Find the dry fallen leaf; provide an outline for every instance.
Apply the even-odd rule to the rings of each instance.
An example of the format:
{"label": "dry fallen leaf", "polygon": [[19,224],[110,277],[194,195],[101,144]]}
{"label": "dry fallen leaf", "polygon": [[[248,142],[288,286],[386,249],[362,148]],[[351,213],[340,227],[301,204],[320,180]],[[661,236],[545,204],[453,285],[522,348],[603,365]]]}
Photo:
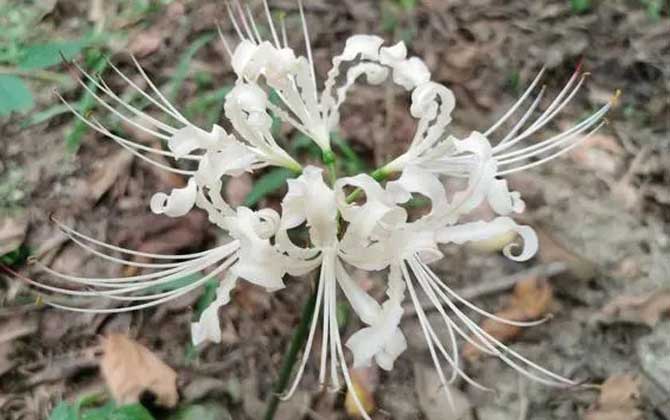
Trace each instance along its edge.
{"label": "dry fallen leaf", "polygon": [[448,392],[450,392],[453,402],[453,407],[446,396],[444,388],[436,370],[431,365],[430,367],[420,363],[414,363],[415,388],[418,399],[420,408],[424,416],[428,420],[464,420],[472,418],[471,405],[465,394],[455,387],[449,386]]}
{"label": "dry fallen leaf", "polygon": [[621,296],[616,298],[606,305],[601,311],[605,321],[613,322],[620,321],[645,324],[651,327],[655,326],[665,314],[670,314],[670,289],[662,289],[645,295],[639,296]]}
{"label": "dry fallen leaf", "polygon": [[[552,288],[544,278],[530,277],[517,283],[511,300],[507,306],[495,314],[499,317],[515,321],[529,321],[537,319],[546,314],[552,302],[553,296]],[[500,341],[504,342],[509,341],[517,336],[522,331],[521,327],[501,323],[490,319],[486,319],[481,326],[484,330]],[[480,352],[475,346],[468,342],[465,346],[463,352],[463,356],[471,360],[475,359],[479,356]]]}
{"label": "dry fallen leaf", "polygon": [[581,146],[572,150],[567,154],[572,160],[581,165],[598,173],[608,175],[614,174],[621,165],[625,151],[614,136],[605,134],[594,134],[580,145]]}
{"label": "dry fallen leaf", "polygon": [[570,251],[555,238],[544,229],[540,227],[536,227],[536,232],[538,236],[539,244],[539,249],[538,254],[540,261],[544,263],[561,262],[566,263],[570,273],[578,279],[584,281],[589,280],[595,276],[596,272],[596,267],[594,263],[577,254]]}
{"label": "dry fallen leaf", "polygon": [[177,379],[177,373],[162,361],[148,349],[135,341],[122,334],[111,334],[102,340],[104,354],[101,363],[101,370],[112,395],[119,404],[127,404],[139,402],[141,395],[146,392],[150,392],[155,395],[157,405],[169,408],[174,407],[178,402]]}
{"label": "dry fallen leaf", "polygon": [[363,418],[354,399],[354,393],[358,398],[363,408],[367,414],[371,414],[376,408],[374,396],[375,389],[378,383],[378,369],[375,364],[369,367],[351,368],[350,373],[353,389],[348,389],[345,400],[345,409],[350,418]]}
{"label": "dry fallen leaf", "polygon": [[149,56],[160,48],[163,42],[164,37],[162,31],[155,29],[151,29],[139,33],[133,37],[128,46],[128,48],[132,54],[139,58]]}
{"label": "dry fallen leaf", "polygon": [[22,244],[25,237],[28,226],[28,217],[23,213],[19,214],[13,215],[4,215],[0,216],[0,256],[8,253],[18,248]]}
{"label": "dry fallen leaf", "polygon": [[642,420],[642,413],[637,407],[640,395],[640,379],[630,374],[613,375],[605,381],[601,387],[601,393],[596,407],[590,409],[585,415],[584,420]]}
{"label": "dry fallen leaf", "polygon": [[134,156],[125,150],[122,150],[102,161],[96,163],[96,168],[92,175],[86,180],[87,190],[87,197],[91,202],[95,203],[116,183],[119,176],[127,173]]}

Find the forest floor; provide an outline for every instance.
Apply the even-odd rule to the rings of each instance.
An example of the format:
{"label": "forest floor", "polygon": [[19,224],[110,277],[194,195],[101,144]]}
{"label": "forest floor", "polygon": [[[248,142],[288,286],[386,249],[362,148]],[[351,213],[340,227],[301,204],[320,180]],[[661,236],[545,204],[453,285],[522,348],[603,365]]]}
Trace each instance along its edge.
{"label": "forest floor", "polygon": [[[590,420],[670,419],[670,237],[670,5],[662,1],[573,1],[305,0],[317,74],[324,78],[331,60],[351,33],[374,33],[390,41],[405,40],[411,53],[425,59],[434,80],[447,85],[458,99],[451,126],[456,136],[488,127],[521,93],[545,64],[547,93],[556,95],[579,63],[590,74],[581,92],[545,131],[546,137],[569,126],[606,102],[618,88],[622,91],[618,106],[607,116],[609,123],[583,146],[543,166],[509,176],[509,183],[525,197],[527,208],[521,220],[538,230],[540,254],[528,263],[510,262],[496,250],[446,246],[444,259],[434,267],[441,277],[488,311],[504,313],[530,299],[544,302],[540,312],[554,317],[540,326],[501,333],[512,349],[550,369],[585,383],[605,386],[558,389],[527,380],[499,360],[468,353],[463,365],[473,378],[497,391],[489,394],[457,381],[453,386],[462,417],[450,416],[416,317],[406,314],[402,326],[410,345],[391,372],[363,369],[355,373],[374,410],[373,419]],[[31,1],[8,0],[1,5],[0,74],[16,74],[29,84],[36,107],[29,112],[0,117],[0,254],[11,253],[2,260],[25,276],[41,276],[25,264],[25,254],[32,253],[59,271],[99,276],[119,274],[118,266],[109,265],[68,241],[49,220],[50,214],[100,240],[150,252],[178,253],[202,250],[220,240],[216,229],[197,211],[180,220],[151,215],[147,203],[152,194],[184,183],[137,159],[114,144],[77,123],[53,94],[54,89],[84,108],[89,100],[60,63],[21,67],[22,50],[54,40],[82,41],[72,58],[104,75],[110,85],[123,89],[123,83],[99,57],[100,51],[132,75],[131,51],[161,88],[195,122],[206,126],[222,118],[222,102],[234,79],[223,48],[215,35],[218,22],[227,34],[231,29],[222,2],[201,0]],[[121,331],[146,346],[177,372],[181,407],[196,404],[214,412],[209,418],[259,419],[312,283],[306,279],[288,280],[286,289],[271,295],[245,283],[235,291],[233,302],[221,311],[223,343],[194,349],[190,344],[190,324],[202,292],[193,292],[158,308],[128,313],[97,315],[66,312],[43,306],[25,283],[9,276],[0,277],[0,419],[45,419],[60,399],[72,400],[106,390],[98,365],[101,355],[100,336]],[[340,133],[358,158],[349,171],[372,169],[406,148],[414,127],[403,91],[362,85],[353,92],[343,108]],[[282,405],[276,419],[347,419],[346,394],[319,390],[314,362],[294,399]],[[285,11],[291,44],[303,51],[296,1],[269,1],[274,9]],[[243,203],[253,189],[254,178],[245,175],[225,186],[231,202]],[[355,272],[354,277],[379,299],[385,294],[384,276]],[[284,126],[281,139],[308,158],[313,150]],[[278,208],[283,189],[256,192],[258,205]],[[344,338],[361,325],[344,309]],[[261,2],[251,2],[254,12],[261,16]],[[137,136],[132,127],[118,125],[121,130]],[[437,325],[439,313],[429,314]]]}

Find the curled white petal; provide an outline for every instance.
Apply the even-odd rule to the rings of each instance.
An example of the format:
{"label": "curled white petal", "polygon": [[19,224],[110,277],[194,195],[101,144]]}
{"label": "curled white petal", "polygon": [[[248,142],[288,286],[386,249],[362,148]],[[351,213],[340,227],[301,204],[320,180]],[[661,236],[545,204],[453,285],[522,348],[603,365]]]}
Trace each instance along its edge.
{"label": "curled white petal", "polygon": [[352,60],[359,56],[363,59],[373,60],[377,60],[379,56],[379,51],[381,46],[384,42],[383,38],[373,35],[353,35],[347,39],[343,53],[341,54],[341,58],[348,61]]}
{"label": "curled white petal", "polygon": [[245,146],[239,143],[229,143],[219,150],[206,152],[200,161],[195,177],[199,184],[204,185],[215,185],[224,175],[231,176],[238,176],[245,172],[249,171],[258,163],[258,156],[252,152]]}
{"label": "curled white petal", "polygon": [[171,217],[178,217],[183,216],[189,212],[193,207],[195,203],[197,194],[197,187],[195,179],[190,178],[186,187],[173,189],[170,195],[160,192],[153,195],[150,202],[150,209],[156,214],[165,214]]}
{"label": "curled white petal", "polygon": [[425,84],[430,81],[431,74],[425,63],[417,57],[413,57],[400,62],[394,63],[393,81],[407,90],[411,90],[418,86]]}
{"label": "curled white petal", "polygon": [[533,257],[537,251],[538,247],[538,239],[536,233],[530,226],[518,225],[515,221],[508,217],[499,217],[489,222],[480,221],[445,227],[436,233],[438,242],[447,243],[452,242],[458,244],[462,244],[468,241],[479,241],[489,239],[511,231],[515,232],[521,236],[523,240],[523,247],[521,253],[514,255],[512,251],[517,246],[513,243],[506,246],[503,251],[505,256],[515,261],[525,261]]}
{"label": "curled white petal", "polygon": [[392,67],[397,63],[401,62],[406,59],[407,52],[407,48],[404,42],[401,41],[396,44],[390,47],[384,47],[380,48],[379,55],[379,60],[381,64],[386,65]]}
{"label": "curled white petal", "polygon": [[407,347],[405,337],[398,327],[403,314],[402,301],[404,294],[405,285],[396,266],[392,266],[390,271],[389,280],[388,299],[381,308],[377,304],[377,314],[373,317],[369,317],[368,327],[361,329],[350,337],[346,345],[352,352],[354,356],[354,367],[369,366],[373,358],[382,369],[391,370],[396,359]]}

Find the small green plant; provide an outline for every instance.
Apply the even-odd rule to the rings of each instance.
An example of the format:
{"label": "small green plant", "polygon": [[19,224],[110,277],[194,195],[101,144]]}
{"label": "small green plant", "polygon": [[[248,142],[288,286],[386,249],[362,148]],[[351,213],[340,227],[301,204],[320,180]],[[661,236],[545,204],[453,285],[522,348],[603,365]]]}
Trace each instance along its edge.
{"label": "small green plant", "polygon": [[591,0],[570,0],[570,2],[571,8],[574,13],[579,14],[584,13],[590,10],[592,6],[591,4]]}

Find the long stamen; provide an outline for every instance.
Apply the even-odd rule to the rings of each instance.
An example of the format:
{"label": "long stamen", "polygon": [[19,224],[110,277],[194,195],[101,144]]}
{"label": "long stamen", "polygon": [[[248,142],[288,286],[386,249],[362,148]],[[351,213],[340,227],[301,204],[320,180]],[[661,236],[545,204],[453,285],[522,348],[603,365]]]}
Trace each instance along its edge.
{"label": "long stamen", "polygon": [[255,20],[251,11],[250,7],[246,4],[246,11],[247,15],[249,18],[254,35],[255,34],[257,41],[259,44],[263,42],[263,40],[260,34],[256,25]]}
{"label": "long stamen", "polygon": [[172,111],[163,104],[154,98],[142,89],[115,65],[109,60],[107,60],[108,65],[130,86],[137,92],[150,102],[161,110],[175,119],[183,123],[187,123],[187,121],[180,119],[179,116]]}
{"label": "long stamen", "polygon": [[[333,327],[329,325],[331,306],[332,306],[329,281],[332,279],[327,278],[327,274],[329,258],[324,255],[322,262],[320,277],[320,281],[325,283],[324,290],[324,298],[322,324],[322,336],[319,375],[319,383],[322,388],[325,384],[326,369],[325,368],[328,356],[329,342],[330,335],[329,330]],[[334,354],[331,354],[331,361],[334,356]]]}
{"label": "long stamen", "polygon": [[403,276],[406,280],[407,287],[414,305],[416,309],[419,320],[419,323],[422,329],[428,345],[430,354],[434,364],[447,399],[451,407],[455,407],[453,397],[449,388],[438,356],[434,348],[434,344],[440,344],[439,341],[434,342],[433,332],[427,319],[425,313],[417,296],[409,273],[404,262],[401,265]]}
{"label": "long stamen", "polygon": [[545,67],[543,67],[535,78],[531,84],[524,93],[510,109],[495,123],[488,129],[484,132],[484,136],[488,137],[492,133],[506,121],[526,99],[531,93],[543,75],[545,71]]}
{"label": "long stamen", "polygon": [[264,11],[265,11],[266,16],[276,48],[280,49],[281,45],[279,41],[275,27],[274,22],[271,15],[267,0],[263,0]]}
{"label": "long stamen", "polygon": [[237,34],[240,41],[244,41],[246,38],[243,34],[240,28],[229,2],[227,0],[226,2],[226,6],[228,15],[231,22]]}
{"label": "long stamen", "polygon": [[330,353],[331,383],[333,390],[338,390],[340,386],[339,378],[337,372],[336,344],[340,334],[336,318],[336,313],[337,309],[336,304],[337,286],[335,260],[335,255],[333,254],[329,265],[332,266],[330,272],[331,276],[329,284],[330,284],[330,309],[329,313],[330,319],[329,318],[330,334]]}
{"label": "long stamen", "polygon": [[304,352],[294,381],[290,389],[279,398],[282,400],[288,400],[295,392],[303,375],[309,356],[312,346],[321,308],[321,303],[323,299],[325,285],[325,281],[320,281],[317,290],[317,294],[314,313],[312,317],[310,331],[304,348]]}
{"label": "long stamen", "polygon": [[535,162],[530,163],[522,166],[513,168],[503,171],[499,171],[496,175],[503,175],[524,170],[540,165],[544,163],[568,152],[576,147],[581,144],[588,139],[604,125],[607,123],[603,121],[586,135],[581,138],[568,146],[551,155],[544,158]]}
{"label": "long stamen", "polygon": [[[583,76],[575,87],[564,101],[559,104],[558,100],[568,91],[564,87],[564,89],[550,106],[534,123],[521,134],[506,144],[499,147],[494,148],[494,152],[497,153],[509,148],[533,134],[543,127],[555,117],[571,100],[579,90],[585,80],[585,76]],[[571,85],[570,81],[567,85]]]}
{"label": "long stamen", "polygon": [[146,113],[127,103],[116,94],[107,84],[101,76],[96,79],[88,73],[80,66],[76,63],[73,63],[76,68],[97,88],[113,99],[118,103],[138,117],[148,122],[158,128],[170,134],[173,134],[178,130],[152,117]]}
{"label": "long stamen", "polygon": [[306,21],[304,11],[302,0],[298,0],[300,14],[301,18],[306,49],[310,70],[312,80],[314,87],[314,91],[315,99],[318,100],[316,92],[317,89],[316,84],[316,79],[310,39]]}
{"label": "long stamen", "polygon": [[[496,356],[522,374],[541,383],[553,386],[575,385],[575,382],[550,371],[520,355],[519,353],[508,347],[480,327],[466,316],[454,304],[450,307],[464,323],[486,347],[496,348]],[[554,379],[555,380],[549,380],[538,377],[522,367],[505,355],[505,352],[511,355],[523,363]],[[424,272],[435,280],[435,283],[441,283],[438,277],[423,264],[424,268]]]}
{"label": "long stamen", "polygon": [[[438,348],[445,359],[449,363],[453,370],[452,377],[455,375],[459,376],[472,386],[486,392],[492,392],[492,389],[481,384],[473,379],[462,370],[459,365],[458,360],[453,358],[448,355],[438,336],[428,321],[427,328],[434,342],[438,344]],[[433,283],[420,266],[420,262],[415,260],[412,270],[422,288],[427,295],[435,297],[435,292]],[[462,337],[468,342],[472,342],[475,347],[488,354],[497,354],[483,348],[473,340],[453,321],[449,317],[445,315],[443,319],[449,325]],[[443,307],[437,301],[432,303],[438,308]],[[446,305],[451,307],[453,303],[449,301]]]}
{"label": "long stamen", "polygon": [[58,304],[47,300],[45,303],[50,306],[61,309],[75,312],[103,314],[104,313],[117,313],[128,312],[155,306],[183,295],[200,286],[229,267],[236,260],[231,258],[212,272],[190,285],[185,287],[178,292],[154,301],[142,304],[125,307],[115,308],[81,308]]}
{"label": "long stamen", "polygon": [[239,0],[233,0],[233,2],[241,21],[248,39],[252,41],[253,42],[255,42],[255,39],[250,27],[245,16],[244,10]]}
{"label": "long stamen", "polygon": [[222,42],[230,60],[232,60],[233,54],[233,53],[227,40],[223,33],[223,31],[220,25],[220,24],[217,23],[217,30],[219,37]]}
{"label": "long stamen", "polygon": [[99,246],[126,254],[142,257],[156,259],[177,259],[188,260],[210,254],[212,251],[221,249],[234,247],[240,244],[235,240],[210,250],[198,252],[197,253],[172,255],[151,253],[137,251],[109,244],[86,235],[68,226],[52,215],[49,219],[53,222],[62,230],[67,234],[71,234]]}
{"label": "long stamen", "polygon": [[415,255],[409,262],[411,268],[423,290],[431,302],[443,319],[447,328],[451,343],[453,365],[452,374],[448,382],[451,383],[457,378],[459,370],[459,363],[458,346],[454,332],[452,327],[452,323],[450,319],[439,302],[434,293],[425,283],[425,281],[418,275],[422,273],[416,267],[417,261],[416,263],[417,256]]}
{"label": "long stamen", "polygon": [[535,110],[539,104],[543,96],[546,89],[546,85],[543,85],[535,100],[534,101],[523,116],[504,138],[500,142],[496,147],[498,147],[506,143],[514,137],[521,128],[526,122]]}
{"label": "long stamen", "polygon": [[507,164],[526,159],[539,155],[549,150],[560,146],[573,139],[577,136],[590,128],[600,121],[603,116],[609,111],[609,105],[605,105],[603,108],[578,124],[563,132],[555,136],[533,145],[518,150],[495,156],[499,164]]}
{"label": "long stamen", "polygon": [[138,71],[152,90],[167,107],[171,110],[178,120],[182,122],[183,124],[188,125],[188,121],[170,102],[159,90],[148,76],[134,55],[131,54],[131,59],[135,65]]}

